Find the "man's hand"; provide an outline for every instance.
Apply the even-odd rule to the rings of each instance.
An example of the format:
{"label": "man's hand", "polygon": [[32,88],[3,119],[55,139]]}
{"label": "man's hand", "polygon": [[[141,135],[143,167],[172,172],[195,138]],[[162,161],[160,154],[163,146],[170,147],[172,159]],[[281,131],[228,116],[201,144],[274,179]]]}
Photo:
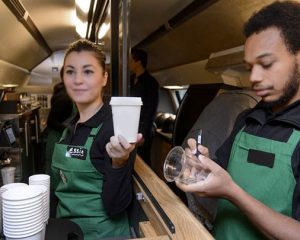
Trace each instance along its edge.
{"label": "man's hand", "polygon": [[207,177],[203,180],[193,183],[187,185],[176,180],[176,186],[185,192],[194,192],[204,197],[221,197],[226,198],[231,195],[235,184],[232,180],[229,174],[225,170],[212,160],[207,157],[201,154],[196,164],[194,160],[193,166],[196,170],[201,171],[208,173]]}

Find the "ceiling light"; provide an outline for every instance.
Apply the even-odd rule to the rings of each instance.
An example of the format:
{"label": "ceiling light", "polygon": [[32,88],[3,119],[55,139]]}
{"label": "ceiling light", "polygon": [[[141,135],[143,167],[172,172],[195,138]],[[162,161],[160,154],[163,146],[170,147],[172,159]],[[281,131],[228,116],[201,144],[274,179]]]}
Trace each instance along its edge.
{"label": "ceiling light", "polygon": [[103,23],[100,28],[99,31],[98,35],[98,39],[102,39],[106,34],[110,28],[110,23]]}
{"label": "ceiling light", "polygon": [[170,85],[166,86],[163,86],[164,88],[172,90],[176,90],[187,89],[188,87],[188,85],[179,86],[177,85]]}
{"label": "ceiling light", "polygon": [[88,13],[90,6],[91,1],[89,0],[75,0],[76,4],[84,13]]}
{"label": "ceiling light", "polygon": [[76,20],[76,32],[79,34],[81,38],[84,38],[86,34],[87,24],[87,22],[82,22],[78,17]]}
{"label": "ceiling light", "polygon": [[20,86],[17,84],[3,84],[2,87],[7,88],[14,88]]}

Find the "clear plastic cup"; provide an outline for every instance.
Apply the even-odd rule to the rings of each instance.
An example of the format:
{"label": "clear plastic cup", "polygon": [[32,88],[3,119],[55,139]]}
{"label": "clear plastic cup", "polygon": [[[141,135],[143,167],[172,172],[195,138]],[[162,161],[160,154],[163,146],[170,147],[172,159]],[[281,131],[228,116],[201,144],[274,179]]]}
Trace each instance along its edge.
{"label": "clear plastic cup", "polygon": [[195,156],[187,156],[183,148],[179,146],[176,146],[170,150],[165,160],[163,168],[164,176],[165,178],[168,182],[179,181],[183,183],[188,184],[194,183],[205,179],[207,175],[204,171],[196,167],[198,161],[199,161],[197,157]]}
{"label": "clear plastic cup", "polygon": [[10,183],[14,183],[15,173],[16,168],[14,167],[5,167],[1,169],[1,173],[3,185],[10,184]]}

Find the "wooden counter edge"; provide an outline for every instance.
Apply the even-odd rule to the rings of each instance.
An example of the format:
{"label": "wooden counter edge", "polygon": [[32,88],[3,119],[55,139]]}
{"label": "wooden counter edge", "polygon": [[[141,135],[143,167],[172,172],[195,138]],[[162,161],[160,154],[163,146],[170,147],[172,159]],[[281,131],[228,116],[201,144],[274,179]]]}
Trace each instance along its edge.
{"label": "wooden counter edge", "polygon": [[199,222],[191,212],[173,191],[169,188],[165,182],[161,180],[147,164],[137,155],[134,168],[136,173],[140,177],[156,200],[175,226],[175,234],[171,234],[170,239],[179,239],[200,240],[198,239],[209,240],[214,239],[204,226]]}

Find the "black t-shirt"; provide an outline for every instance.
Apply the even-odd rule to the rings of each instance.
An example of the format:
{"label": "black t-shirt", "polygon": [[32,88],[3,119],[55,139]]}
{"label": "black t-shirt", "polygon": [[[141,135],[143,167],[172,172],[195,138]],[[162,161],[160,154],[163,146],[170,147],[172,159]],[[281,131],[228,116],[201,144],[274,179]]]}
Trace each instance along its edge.
{"label": "black t-shirt", "polygon": [[135,155],[135,151],[132,152],[126,165],[120,168],[112,168],[111,159],[108,155],[105,148],[106,145],[114,134],[111,108],[109,104],[104,104],[103,106],[95,115],[85,122],[77,124],[75,131],[75,125],[79,117],[78,114],[71,122],[68,133],[63,143],[66,144],[82,146],[84,145],[92,129],[97,127],[103,122],[102,126],[96,137],[90,150],[90,154],[91,162],[98,171],[104,175],[102,197],[103,203],[107,213],[112,216],[113,216],[125,210],[131,202],[133,194],[132,177],[133,167]]}
{"label": "black t-shirt", "polygon": [[[266,109],[260,102],[255,108],[242,112],[238,117],[232,132],[228,139],[224,143],[217,151],[216,154],[217,159],[215,161],[226,170],[230,156],[231,150],[236,134],[244,127],[243,131],[244,131],[250,134],[278,141],[287,142],[294,128],[300,132],[300,101],[297,101],[278,113],[274,113],[268,109]],[[293,173],[295,177],[296,183],[293,195],[292,210],[292,217],[300,221],[300,146],[300,142],[299,142],[292,156],[291,163]]]}

